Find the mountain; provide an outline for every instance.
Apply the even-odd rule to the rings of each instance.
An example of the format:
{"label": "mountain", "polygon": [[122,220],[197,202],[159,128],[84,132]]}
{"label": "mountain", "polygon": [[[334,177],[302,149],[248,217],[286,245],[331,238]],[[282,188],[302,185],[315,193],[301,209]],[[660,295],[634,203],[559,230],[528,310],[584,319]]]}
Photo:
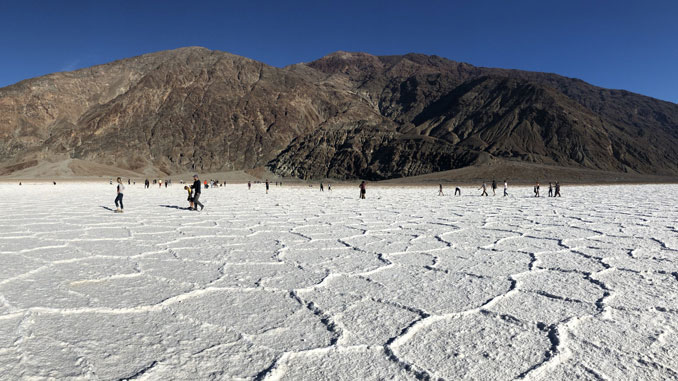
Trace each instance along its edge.
{"label": "mountain", "polygon": [[552,74],[477,67],[434,56],[411,54],[400,56],[375,56],[363,53],[336,52],[313,62],[278,68],[232,54],[193,47],[144,55],[72,72],[57,73],[17,83],[0,90],[0,174],[16,173],[45,162],[73,160],[139,173],[219,172],[267,166],[274,174],[304,178],[363,178],[372,180],[421,175],[488,163],[520,162],[609,173],[678,176],[678,105],[627,92],[599,88],[584,82]]}

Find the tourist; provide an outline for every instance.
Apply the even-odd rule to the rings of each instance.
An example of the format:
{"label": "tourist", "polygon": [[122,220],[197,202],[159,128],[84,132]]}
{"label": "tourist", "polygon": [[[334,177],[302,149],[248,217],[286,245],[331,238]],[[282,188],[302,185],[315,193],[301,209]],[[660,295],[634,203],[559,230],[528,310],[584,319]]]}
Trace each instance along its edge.
{"label": "tourist", "polygon": [[192,186],[191,185],[191,189],[193,189],[193,210],[197,210],[197,206],[199,205],[202,211],[204,209],[204,205],[199,201],[199,199],[201,192],[201,183],[197,174],[196,174],[192,177],[194,178],[194,182]]}
{"label": "tourist", "polygon": [[188,195],[187,201],[189,201],[189,210],[194,209],[194,206],[192,194],[192,190],[188,186],[184,186],[184,189],[187,191]]}
{"label": "tourist", "polygon": [[558,181],[556,181],[555,186],[555,193],[554,197],[561,197],[560,190],[560,185]]}
{"label": "tourist", "polygon": [[503,196],[505,197],[508,196],[507,188],[508,189],[507,181],[505,178],[504,185],[504,192]]}
{"label": "tourist", "polygon": [[248,181],[247,186],[248,186],[248,190],[251,190],[251,181]]}
{"label": "tourist", "polygon": [[539,182],[536,182],[536,186],[535,184],[534,189],[535,197],[540,197],[539,193],[540,189],[540,187]]}
{"label": "tourist", "polygon": [[364,181],[363,180],[359,186],[360,192],[360,199],[365,199],[366,191],[366,182]]}
{"label": "tourist", "polygon": [[455,187],[455,191],[454,195],[457,196],[457,195],[461,196],[461,189],[459,187]]}
{"label": "tourist", "polygon": [[489,196],[486,190],[486,186],[487,187],[485,182],[484,181],[479,189],[478,187],[479,191],[481,188],[483,192],[482,192],[481,196]]}
{"label": "tourist", "polygon": [[266,194],[268,194],[269,188],[269,182],[267,178],[265,182]]}
{"label": "tourist", "polygon": [[324,189],[323,184],[324,183],[320,182],[320,191],[323,192],[324,192]]}
{"label": "tourist", "polygon": [[123,203],[123,198],[124,186],[120,177],[116,178],[118,184],[116,188],[117,195],[115,199],[116,211],[114,212],[118,213],[122,213],[124,208]]}
{"label": "tourist", "polygon": [[495,179],[493,179],[492,182],[492,186],[493,196],[497,196],[496,195],[497,184]]}
{"label": "tourist", "polygon": [[553,197],[553,187],[551,182],[549,182],[548,195],[548,197]]}

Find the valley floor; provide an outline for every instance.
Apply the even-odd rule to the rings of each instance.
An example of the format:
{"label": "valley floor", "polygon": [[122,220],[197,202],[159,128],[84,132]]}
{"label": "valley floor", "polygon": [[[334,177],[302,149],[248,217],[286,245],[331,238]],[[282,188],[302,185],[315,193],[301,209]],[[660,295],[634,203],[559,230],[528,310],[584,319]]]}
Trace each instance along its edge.
{"label": "valley floor", "polygon": [[331,193],[303,186],[272,187],[267,196],[262,185],[232,185],[203,191],[204,212],[187,211],[186,193],[178,183],[166,188],[126,185],[124,214],[114,214],[115,187],[107,183],[0,184],[0,372],[4,379],[36,378],[117,379],[347,379],[523,379],[540,380],[603,379],[678,379],[678,185],[564,186],[562,198],[533,198],[531,187],[511,188],[509,197],[481,197],[475,188],[464,188],[462,197],[437,196],[437,187],[368,187],[367,199],[359,201],[357,187],[336,187]]}

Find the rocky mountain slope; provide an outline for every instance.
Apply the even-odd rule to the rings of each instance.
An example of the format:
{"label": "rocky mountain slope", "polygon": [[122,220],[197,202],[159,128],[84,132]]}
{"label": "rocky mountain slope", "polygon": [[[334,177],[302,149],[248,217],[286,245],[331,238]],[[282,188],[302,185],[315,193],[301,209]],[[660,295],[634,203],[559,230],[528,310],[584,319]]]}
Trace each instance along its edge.
{"label": "rocky mountain slope", "polygon": [[44,162],[76,159],[138,172],[182,173],[188,171],[227,171],[266,166],[279,175],[304,178],[379,179],[412,176],[465,167],[497,159],[585,169],[670,176],[678,175],[678,105],[623,91],[601,89],[581,81],[552,74],[475,67],[434,56],[412,55],[379,57],[361,53],[337,52],[310,63],[278,69],[246,58],[202,48],[186,48],[140,56],[90,68],[31,79],[0,89],[0,167],[0,173],[8,173]]}

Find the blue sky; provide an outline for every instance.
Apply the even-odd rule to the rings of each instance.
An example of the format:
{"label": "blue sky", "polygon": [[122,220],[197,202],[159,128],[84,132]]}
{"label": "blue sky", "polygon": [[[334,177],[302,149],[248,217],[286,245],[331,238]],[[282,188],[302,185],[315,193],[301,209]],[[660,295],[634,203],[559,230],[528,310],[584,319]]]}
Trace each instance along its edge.
{"label": "blue sky", "polygon": [[378,55],[414,52],[437,55],[475,65],[550,72],[578,78],[602,87],[624,89],[678,103],[678,1],[541,0],[403,1],[172,1],[0,1],[0,87],[25,79],[57,71],[71,70],[151,52],[187,46],[201,46],[245,56],[279,67],[295,63],[310,61],[337,50],[362,51]]}

